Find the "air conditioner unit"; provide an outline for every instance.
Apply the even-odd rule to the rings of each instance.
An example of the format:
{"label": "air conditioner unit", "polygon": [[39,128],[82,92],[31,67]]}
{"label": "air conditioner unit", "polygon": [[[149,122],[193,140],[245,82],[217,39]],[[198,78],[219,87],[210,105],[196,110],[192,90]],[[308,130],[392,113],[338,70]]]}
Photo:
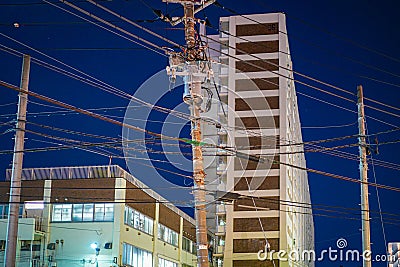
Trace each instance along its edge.
{"label": "air conditioner unit", "polygon": [[47,249],[50,250],[55,250],[55,243],[50,243],[47,245]]}
{"label": "air conditioner unit", "polygon": [[108,242],[104,244],[104,249],[112,249],[112,242]]}

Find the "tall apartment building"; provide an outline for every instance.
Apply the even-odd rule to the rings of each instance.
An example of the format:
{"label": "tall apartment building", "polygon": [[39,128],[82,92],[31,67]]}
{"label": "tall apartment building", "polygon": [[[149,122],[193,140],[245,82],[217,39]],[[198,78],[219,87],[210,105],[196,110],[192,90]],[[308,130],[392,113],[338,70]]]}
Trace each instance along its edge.
{"label": "tall apartment building", "polygon": [[[139,267],[183,267],[196,266],[195,234],[195,220],[171,204],[144,184],[118,166],[90,166],[23,169],[20,216],[18,234],[17,267],[67,267],[76,266],[89,267],[132,266]],[[0,204],[0,265],[3,265],[6,234],[8,204]],[[8,203],[10,170],[8,170],[5,182],[0,182],[0,203]]]}
{"label": "tall apartment building", "polygon": [[[240,153],[233,156],[230,152],[216,151],[217,157],[205,157],[207,186],[211,190],[231,192],[223,198],[227,201],[219,202],[221,194],[208,194],[208,201],[216,201],[217,206],[208,206],[208,226],[217,236],[215,259],[216,265],[225,267],[290,266],[314,266],[314,262],[305,260],[290,260],[260,261],[256,254],[268,244],[270,250],[299,251],[314,249],[314,229],[311,209],[300,207],[297,203],[310,203],[310,197],[307,173],[297,168],[288,167],[280,162],[302,167],[306,166],[304,154],[290,152],[303,150],[303,146],[287,144],[302,143],[302,137],[285,19],[285,15],[281,13],[224,17],[220,19],[220,35],[212,35],[208,36],[212,57],[221,64],[215,70],[221,101],[203,116],[211,117],[220,123],[220,127],[208,124],[203,125],[203,133],[206,141],[215,142],[222,146],[233,147]],[[261,156],[264,160],[246,157],[247,154]]]}

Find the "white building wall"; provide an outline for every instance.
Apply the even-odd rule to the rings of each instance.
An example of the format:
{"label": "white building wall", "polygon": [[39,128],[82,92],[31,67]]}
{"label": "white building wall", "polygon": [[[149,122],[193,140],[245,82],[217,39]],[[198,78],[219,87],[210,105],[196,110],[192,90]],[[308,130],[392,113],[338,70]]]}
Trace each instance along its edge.
{"label": "white building wall", "polygon": [[[231,130],[235,125],[235,118],[253,116],[261,120],[273,116],[279,116],[280,129],[254,129],[252,133],[268,136],[279,135],[281,143],[285,144],[289,141],[302,142],[300,124],[295,89],[293,79],[292,66],[286,28],[285,15],[281,13],[226,17],[220,19],[221,29],[231,34],[220,33],[220,43],[227,43],[229,47],[221,45],[221,53],[219,59],[221,63],[228,63],[229,69],[225,84],[221,78],[221,95],[227,95],[229,108],[226,123],[229,138],[227,142],[227,146],[236,146],[234,137],[245,137],[250,135],[237,129]],[[251,211],[234,211],[233,205],[227,205],[220,216],[225,219],[226,225],[217,229],[217,234],[224,242],[223,247],[218,247],[217,260],[225,267],[235,266],[234,260],[257,260],[256,253],[234,253],[234,239],[268,239],[279,238],[279,249],[289,250],[294,249],[312,249],[314,240],[312,215],[302,215],[297,212],[312,213],[310,209],[296,208],[291,205],[281,205],[278,211],[272,210],[268,211],[255,208]],[[237,193],[257,197],[264,197],[277,196],[280,200],[310,203],[307,173],[301,170],[281,165],[279,169],[272,169],[240,170],[231,157],[227,157],[224,176],[226,181],[225,185],[226,191],[234,191],[235,180],[244,176],[279,176],[279,190],[257,190],[250,193],[242,190]],[[236,72],[236,63],[240,60],[258,60],[249,54],[236,55],[236,44],[246,42],[273,41],[279,40],[279,52],[253,54],[258,58],[265,60],[279,59],[279,71],[263,71],[240,73]],[[273,218],[279,217],[279,231],[253,232],[233,232],[234,218]],[[235,113],[235,98],[247,99],[261,96],[279,96],[279,109],[272,110],[240,111]],[[237,79],[264,79],[279,76],[279,90],[249,91],[236,92],[235,85]],[[236,25],[255,24],[254,20],[260,23],[278,23],[279,29],[278,34],[258,35],[236,37]],[[281,154],[278,161],[300,166],[305,166],[304,154]],[[250,154],[280,152],[284,153],[302,149],[302,147],[282,146],[278,149],[244,150],[237,150]],[[299,262],[280,262],[278,266],[313,266],[313,263]],[[232,57],[228,57],[223,53],[229,53]],[[224,84],[228,89],[225,94]],[[236,266],[243,266],[237,261]]]}

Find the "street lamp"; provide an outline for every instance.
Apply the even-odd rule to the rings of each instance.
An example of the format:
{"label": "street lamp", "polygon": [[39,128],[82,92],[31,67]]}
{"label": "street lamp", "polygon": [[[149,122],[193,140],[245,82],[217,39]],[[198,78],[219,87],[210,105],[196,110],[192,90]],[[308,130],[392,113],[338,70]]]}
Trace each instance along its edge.
{"label": "street lamp", "polygon": [[96,256],[95,260],[96,264],[96,267],[98,267],[98,258],[97,258],[99,254],[100,250],[99,244],[96,242],[94,242],[90,244],[90,247],[95,250],[95,254]]}

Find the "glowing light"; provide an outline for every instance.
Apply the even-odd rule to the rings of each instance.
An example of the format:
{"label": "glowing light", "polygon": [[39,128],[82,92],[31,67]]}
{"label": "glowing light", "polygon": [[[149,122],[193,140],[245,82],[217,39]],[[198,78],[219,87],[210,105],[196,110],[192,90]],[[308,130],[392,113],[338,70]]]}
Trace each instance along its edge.
{"label": "glowing light", "polygon": [[96,243],[91,243],[90,246],[92,249],[97,249],[98,248],[98,244]]}

